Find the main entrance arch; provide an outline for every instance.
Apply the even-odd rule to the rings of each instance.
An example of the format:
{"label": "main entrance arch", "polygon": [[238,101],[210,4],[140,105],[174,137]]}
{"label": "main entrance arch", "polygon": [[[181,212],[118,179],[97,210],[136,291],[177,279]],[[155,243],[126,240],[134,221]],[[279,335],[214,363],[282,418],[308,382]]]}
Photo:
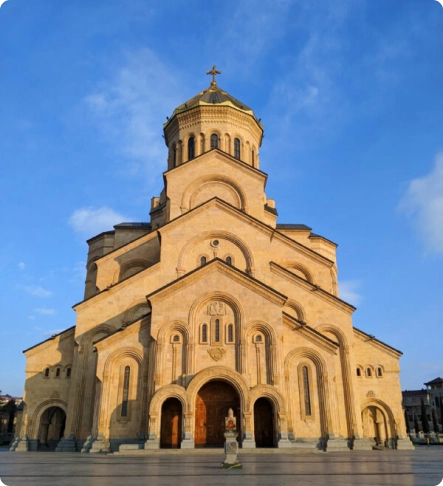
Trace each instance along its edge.
{"label": "main entrance arch", "polygon": [[39,438],[40,445],[49,448],[54,449],[64,434],[66,419],[66,414],[62,408],[55,406],[51,406],[43,412],[40,419]]}
{"label": "main entrance arch", "polygon": [[363,432],[365,437],[369,438],[373,443],[373,445],[380,447],[387,447],[387,440],[390,434],[387,425],[385,415],[381,409],[372,405],[373,406],[368,406],[363,409],[362,414]]}
{"label": "main entrance arch", "polygon": [[272,403],[267,398],[261,397],[254,403],[254,434],[257,448],[262,447],[270,448],[275,446],[274,421],[274,416]]}
{"label": "main entrance arch", "polygon": [[161,431],[160,446],[163,448],[178,448],[180,447],[182,431],[182,406],[179,400],[175,398],[169,398],[163,403],[161,413]]}
{"label": "main entrance arch", "polygon": [[231,385],[223,381],[214,380],[209,382],[202,386],[197,395],[196,400],[195,433],[195,447],[221,447],[224,443],[225,419],[228,415],[229,408],[232,408],[234,415],[237,419],[237,429],[241,438],[240,423],[240,402],[238,394]]}

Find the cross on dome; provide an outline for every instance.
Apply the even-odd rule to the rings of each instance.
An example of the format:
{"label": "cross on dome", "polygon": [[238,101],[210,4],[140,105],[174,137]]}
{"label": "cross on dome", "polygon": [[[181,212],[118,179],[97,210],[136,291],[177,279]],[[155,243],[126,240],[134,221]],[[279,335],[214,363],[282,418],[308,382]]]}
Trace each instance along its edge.
{"label": "cross on dome", "polygon": [[216,87],[216,81],[215,76],[222,73],[220,72],[222,71],[216,70],[216,65],[213,65],[211,70],[206,73],[208,75],[212,75],[211,87]]}

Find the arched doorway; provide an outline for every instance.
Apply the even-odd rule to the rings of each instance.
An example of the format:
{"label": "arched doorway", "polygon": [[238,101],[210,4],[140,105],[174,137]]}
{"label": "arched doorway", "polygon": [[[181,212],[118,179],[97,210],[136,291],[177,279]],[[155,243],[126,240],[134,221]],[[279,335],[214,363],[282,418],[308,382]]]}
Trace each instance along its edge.
{"label": "arched doorway", "polygon": [[385,419],[385,415],[381,409],[375,406],[368,406],[362,410],[363,435],[373,442],[373,446],[379,447],[387,447],[388,432],[387,428],[387,424]]}
{"label": "arched doorway", "polygon": [[262,397],[257,400],[254,405],[254,434],[257,448],[264,447],[271,448],[269,447],[274,447],[275,443],[274,431],[273,408],[272,403],[267,399]]}
{"label": "arched doorway", "polygon": [[39,441],[41,446],[50,449],[54,449],[64,434],[66,419],[66,413],[59,407],[53,406],[45,410],[41,416],[40,421]]}
{"label": "arched doorway", "polygon": [[237,430],[241,438],[240,423],[240,404],[238,395],[232,386],[225,382],[221,381],[211,381],[203,386],[198,392],[196,400],[195,437],[195,447],[221,447],[224,443],[225,419],[228,415],[229,408],[232,408],[234,415],[237,419]]}
{"label": "arched doorway", "polygon": [[175,398],[169,398],[162,404],[161,421],[161,431],[160,446],[163,448],[180,448],[182,425],[182,406],[179,400]]}

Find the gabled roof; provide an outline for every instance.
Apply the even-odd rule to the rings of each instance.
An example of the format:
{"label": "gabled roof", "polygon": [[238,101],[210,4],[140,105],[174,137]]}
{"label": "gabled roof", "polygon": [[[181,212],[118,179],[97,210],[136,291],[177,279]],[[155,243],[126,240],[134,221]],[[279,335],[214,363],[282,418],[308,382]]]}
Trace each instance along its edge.
{"label": "gabled roof", "polygon": [[214,258],[206,264],[195,269],[181,277],[175,280],[147,295],[146,298],[149,302],[153,298],[161,298],[162,294],[166,295],[166,291],[171,289],[178,290],[189,285],[189,280],[193,280],[204,274],[218,270],[227,275],[235,276],[235,280],[241,284],[253,289],[263,297],[279,305],[283,306],[288,297],[267,285],[235,267],[228,264],[219,258]]}
{"label": "gabled roof", "polygon": [[375,336],[368,334],[361,330],[355,327],[354,328],[353,327],[354,331],[360,338],[366,338],[366,342],[370,342],[376,346],[381,347],[387,350],[396,355],[396,357],[400,357],[404,354],[400,351],[375,338]]}
{"label": "gabled roof", "polygon": [[423,384],[427,386],[428,386],[440,384],[443,384],[443,379],[440,377],[438,377],[426,383]]}
{"label": "gabled roof", "polygon": [[64,334],[75,330],[75,326],[72,326],[72,327],[53,335],[49,338],[31,347],[24,350],[23,349],[23,353],[25,353],[31,350],[51,341]]}

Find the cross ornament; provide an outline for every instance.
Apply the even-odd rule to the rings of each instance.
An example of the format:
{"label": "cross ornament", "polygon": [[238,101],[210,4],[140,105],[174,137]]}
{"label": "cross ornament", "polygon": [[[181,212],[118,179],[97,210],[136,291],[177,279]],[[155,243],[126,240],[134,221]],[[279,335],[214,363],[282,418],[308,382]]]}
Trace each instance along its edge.
{"label": "cross ornament", "polygon": [[211,70],[206,73],[208,75],[212,75],[212,76],[211,86],[216,86],[216,82],[215,77],[216,75],[221,74],[221,71],[217,70],[215,65],[213,65]]}

